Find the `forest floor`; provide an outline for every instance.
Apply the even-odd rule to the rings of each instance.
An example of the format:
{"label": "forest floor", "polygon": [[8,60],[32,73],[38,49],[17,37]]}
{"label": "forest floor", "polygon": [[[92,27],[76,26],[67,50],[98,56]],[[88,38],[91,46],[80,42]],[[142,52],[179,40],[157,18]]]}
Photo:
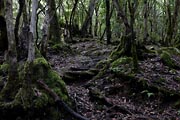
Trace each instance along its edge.
{"label": "forest floor", "polygon": [[[57,52],[50,51],[48,55],[48,60],[53,68],[55,69],[64,80],[66,82],[68,91],[70,96],[75,102],[75,107],[76,111],[84,116],[93,120],[180,120],[180,104],[176,101],[179,99],[180,85],[180,69],[172,70],[163,64],[159,56],[154,55],[150,55],[145,59],[139,62],[139,68],[142,70],[136,74],[136,78],[146,80],[149,88],[143,87],[134,80],[123,80],[125,78],[114,75],[111,71],[107,71],[102,77],[98,78],[94,78],[98,72],[96,66],[98,62],[103,60],[107,60],[114,46],[108,45],[103,44],[94,40],[86,40],[70,45],[71,50],[68,48],[64,50]],[[159,86],[163,91],[167,90],[168,92],[177,93],[179,95],[163,95],[167,93],[159,92],[157,89],[156,91],[154,86]],[[180,65],[180,56],[175,56],[174,58],[176,62]]]}

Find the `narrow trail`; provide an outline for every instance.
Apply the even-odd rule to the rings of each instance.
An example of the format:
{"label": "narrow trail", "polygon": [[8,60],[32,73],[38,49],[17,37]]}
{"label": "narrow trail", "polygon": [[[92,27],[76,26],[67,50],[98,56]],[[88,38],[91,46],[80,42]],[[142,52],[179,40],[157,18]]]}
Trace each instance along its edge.
{"label": "narrow trail", "polygon": [[50,63],[63,79],[66,82],[68,91],[70,96],[74,101],[76,105],[76,111],[89,118],[92,120],[97,120],[97,116],[100,115],[100,111],[96,110],[96,104],[94,104],[90,99],[89,92],[90,91],[86,88],[82,86],[87,83],[92,77],[96,75],[98,71],[95,67],[98,62],[102,60],[106,60],[109,55],[111,52],[113,47],[100,43],[96,41],[92,40],[93,41],[89,41],[77,43],[72,45],[71,47],[72,53],[68,53],[61,54],[61,53],[48,56],[49,57],[49,61]]}
{"label": "narrow trail", "polygon": [[[53,68],[56,70],[66,83],[67,87],[70,97],[74,100],[75,104],[75,108],[77,112],[93,120],[178,120],[180,119],[178,110],[174,108],[170,101],[166,103],[161,97],[155,97],[154,93],[150,93],[146,90],[141,92],[138,88],[129,81],[124,80],[120,77],[113,77],[111,73],[108,73],[104,76],[95,81],[94,85],[89,88],[84,87],[88,81],[89,81],[96,75],[98,71],[95,66],[99,61],[107,59],[113,49],[113,46],[109,46],[99,43],[96,40],[86,41],[76,43],[71,45],[71,49],[67,50],[63,50],[58,53],[49,53],[48,60]],[[178,69],[176,74],[172,75],[168,72],[165,75],[160,73],[165,70],[169,72],[169,68],[165,66],[158,66],[162,64],[158,57],[154,55],[154,59],[150,58],[143,61],[139,61],[140,68],[147,72],[137,74],[141,79],[141,76],[145,78],[149,76],[150,78],[150,82],[157,79],[157,75],[160,77],[165,77],[172,82],[171,77],[166,77],[170,75],[178,78],[180,70],[179,72]],[[152,94],[153,97],[147,98],[145,94]],[[176,83],[174,87],[178,85],[176,81]],[[156,62],[153,61],[158,59]],[[133,92],[137,90],[138,92]]]}
{"label": "narrow trail", "polygon": [[50,63],[53,67],[59,74],[67,84],[73,83],[86,82],[87,80],[92,78],[98,71],[95,67],[98,62],[102,60],[106,60],[110,53],[112,49],[112,47],[97,42],[93,40],[91,41],[82,42],[71,45],[71,51],[69,52],[56,54],[50,55],[49,53],[49,61]]}

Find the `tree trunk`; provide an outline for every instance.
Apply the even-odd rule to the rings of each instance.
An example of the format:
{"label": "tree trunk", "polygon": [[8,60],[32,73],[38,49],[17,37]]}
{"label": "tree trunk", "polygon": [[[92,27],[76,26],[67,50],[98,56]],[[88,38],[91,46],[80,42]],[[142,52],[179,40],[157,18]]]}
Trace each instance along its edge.
{"label": "tree trunk", "polygon": [[138,60],[137,55],[136,40],[136,35],[134,29],[135,15],[135,13],[137,5],[137,1],[135,0],[134,1],[132,4],[130,0],[128,0],[128,4],[130,13],[130,19],[131,33],[131,45],[132,43],[131,48],[131,52],[133,60],[133,67],[134,71],[137,71],[138,69]]}
{"label": "tree trunk", "polygon": [[113,59],[117,59],[122,56],[128,56],[133,58],[133,67],[136,72],[138,66],[137,65],[137,61],[136,44],[135,40],[136,36],[134,30],[134,25],[135,17],[135,13],[137,5],[136,1],[130,2],[132,1],[128,0],[128,4],[130,15],[130,22],[129,24],[128,19],[123,10],[120,6],[119,1],[117,0],[113,0],[114,5],[117,11],[119,19],[121,19],[123,22],[125,26],[125,35],[122,37],[121,42],[115,51],[113,51],[112,55],[111,53],[111,58]]}
{"label": "tree trunk", "polygon": [[97,0],[90,0],[88,11],[88,13],[83,24],[81,29],[81,33],[82,37],[86,36],[88,32],[88,26],[90,25],[90,21],[93,15],[95,7],[96,1]]}
{"label": "tree trunk", "polygon": [[94,36],[98,36],[98,18],[99,12],[98,14],[100,5],[99,3],[97,6],[96,4],[95,11],[95,21],[94,32]]}
{"label": "tree trunk", "polygon": [[168,46],[172,44],[173,39],[175,39],[175,36],[177,32],[177,26],[176,28],[177,22],[178,12],[180,8],[180,1],[178,0],[175,1],[175,6],[173,15],[171,15],[170,4],[170,2],[167,7],[168,20],[167,31],[165,39],[165,45]]}
{"label": "tree trunk", "polygon": [[143,9],[144,13],[144,42],[145,44],[148,40],[148,1],[146,0],[144,0],[144,11]]}
{"label": "tree trunk", "polygon": [[93,36],[92,32],[93,34],[92,30],[93,32],[93,26],[92,28],[93,24],[92,17],[90,19],[89,30],[88,34],[91,36]]}
{"label": "tree trunk", "polygon": [[20,0],[18,1],[19,3],[19,8],[18,13],[16,17],[16,19],[14,31],[15,33],[14,32],[15,36],[16,43],[18,46],[19,42],[19,24],[20,20],[23,10],[23,5],[25,4],[25,0]]}
{"label": "tree trunk", "polygon": [[131,52],[132,51],[128,49],[131,48],[131,28],[129,23],[128,20],[127,16],[125,16],[125,14],[121,7],[120,6],[119,1],[117,0],[113,0],[113,3],[117,11],[119,21],[120,20],[122,20],[125,27],[125,34],[122,38],[121,43],[118,48],[119,49],[123,48],[123,49],[120,54],[120,56],[116,56],[115,58],[117,58],[124,55],[128,56],[132,56]]}
{"label": "tree trunk", "polygon": [[9,66],[8,75],[8,79],[6,84],[2,90],[1,93],[2,97],[6,100],[12,100],[14,98],[17,91],[17,88],[19,84],[18,85],[17,79],[18,81],[17,66],[17,59],[16,44],[14,32],[13,19],[13,15],[12,0],[6,0],[5,3],[6,7],[5,12],[5,17],[7,30],[8,44],[8,56],[7,60],[10,67]]}
{"label": "tree trunk", "polygon": [[38,1],[37,0],[33,0],[32,3],[32,10],[31,21],[30,25],[29,40],[29,44],[28,57],[28,61],[31,62],[35,59],[35,43],[36,37],[35,39],[36,35],[36,18],[37,20],[36,16],[37,18],[36,14],[38,6]]}
{"label": "tree trunk", "polygon": [[111,16],[110,15],[110,0],[106,0],[106,32],[107,40],[107,44],[110,44],[111,42],[111,27],[110,20]]}
{"label": "tree trunk", "polygon": [[51,0],[46,0],[47,2],[47,10],[45,12],[45,16],[42,30],[43,38],[42,36],[41,47],[41,52],[44,57],[46,57],[47,47],[47,42],[49,38],[49,32],[50,20],[51,22],[50,17],[50,13],[49,15],[50,11],[49,13],[50,8],[49,4]]}
{"label": "tree trunk", "polygon": [[78,4],[78,0],[75,0],[75,2],[73,6],[73,8],[71,12],[70,19],[70,31],[69,29],[70,33],[71,43],[73,41],[73,37],[74,33],[73,33],[75,30],[73,26],[74,26],[73,19],[74,21],[75,12]]}
{"label": "tree trunk", "polygon": [[50,14],[52,17],[52,19],[50,23],[50,40],[51,40],[53,44],[57,44],[62,42],[61,39],[60,35],[61,37],[60,28],[57,15],[56,11],[56,7],[55,0],[51,0],[49,4],[50,4],[50,8],[49,12],[51,12],[47,14]]}
{"label": "tree trunk", "polygon": [[24,1],[23,9],[22,14],[22,30],[21,28],[20,33],[18,37],[17,51],[18,55],[18,61],[24,60],[24,62],[27,58],[28,54],[28,50],[29,46],[28,47],[29,43],[28,45],[29,41],[28,42],[29,38],[29,17],[27,11],[27,1]]}
{"label": "tree trunk", "polygon": [[8,41],[7,37],[6,22],[4,17],[5,15],[4,0],[0,0],[0,51],[4,51],[3,52],[8,49]]}

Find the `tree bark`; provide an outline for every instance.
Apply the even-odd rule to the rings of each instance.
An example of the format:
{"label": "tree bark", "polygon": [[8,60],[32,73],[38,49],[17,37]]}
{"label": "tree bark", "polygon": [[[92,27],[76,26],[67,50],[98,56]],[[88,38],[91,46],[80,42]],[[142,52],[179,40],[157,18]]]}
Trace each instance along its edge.
{"label": "tree bark", "polygon": [[144,0],[144,11],[143,9],[144,13],[144,42],[146,43],[148,40],[148,1],[146,0]]}
{"label": "tree bark", "polygon": [[45,16],[42,30],[43,38],[42,36],[41,47],[41,52],[44,57],[46,57],[47,45],[49,37],[49,29],[51,18],[50,17],[50,13],[49,15],[50,11],[50,5],[49,4],[51,0],[46,0],[47,2],[47,8],[45,12]]}
{"label": "tree bark", "polygon": [[135,0],[132,4],[130,0],[128,0],[128,4],[130,13],[130,19],[131,33],[131,52],[133,59],[133,67],[134,71],[137,71],[138,69],[138,60],[137,55],[136,40],[136,35],[134,29],[135,15],[135,13],[137,5],[137,1]]}
{"label": "tree bark", "polygon": [[132,43],[131,42],[131,27],[129,21],[128,23],[128,19],[123,10],[120,6],[119,1],[117,0],[113,0],[113,3],[117,11],[119,21],[120,20],[122,20],[125,27],[125,34],[122,38],[121,43],[121,45],[119,45],[119,49],[122,48],[124,49],[121,54],[121,55],[132,56],[131,50],[128,49],[131,48]]}
{"label": "tree bark", "polygon": [[81,33],[82,37],[85,37],[87,35],[88,31],[88,26],[90,25],[90,21],[93,15],[95,7],[96,1],[97,0],[90,0],[88,11],[88,13],[83,24],[81,29]]}
{"label": "tree bark", "polygon": [[36,37],[35,39],[36,35],[36,16],[37,18],[36,14],[38,6],[38,1],[36,0],[32,0],[32,11],[31,20],[30,27],[29,38],[29,42],[28,57],[28,61],[31,62],[35,59],[35,43]]}
{"label": "tree bark", "polygon": [[110,20],[111,16],[110,15],[110,0],[106,0],[106,32],[107,40],[107,44],[110,44],[111,42],[111,27]]}
{"label": "tree bark", "polygon": [[19,24],[21,16],[23,11],[23,7],[25,3],[25,0],[21,0],[17,1],[19,2],[19,8],[18,13],[16,17],[16,19],[14,31],[15,33],[14,32],[15,36],[16,43],[18,46],[19,40],[19,35],[18,37],[19,28]]}
{"label": "tree bark", "polygon": [[50,0],[52,1],[49,1],[50,6],[50,10],[48,11],[51,12],[47,14],[51,14],[52,18],[51,22],[50,23],[50,40],[51,40],[53,44],[61,43],[62,42],[61,39],[60,35],[61,37],[60,28],[57,15],[56,8],[55,0]]}
{"label": "tree bark", "polygon": [[73,8],[71,12],[70,19],[70,28],[69,32],[70,30],[70,35],[71,41],[73,41],[73,37],[74,33],[73,35],[74,30],[73,23],[75,13],[78,3],[79,0],[75,0],[75,2],[73,6]]}
{"label": "tree bark", "polygon": [[4,51],[3,52],[8,49],[8,45],[7,32],[6,28],[5,13],[5,9],[4,2],[5,4],[4,0],[0,0],[0,51]]}
{"label": "tree bark", "polygon": [[172,40],[175,39],[175,36],[177,32],[177,26],[176,28],[177,22],[178,12],[180,8],[180,1],[178,0],[175,1],[175,6],[173,15],[171,15],[170,4],[170,2],[167,7],[168,20],[167,31],[165,39],[165,45],[168,46],[172,44]]}
{"label": "tree bark", "polygon": [[13,15],[12,0],[6,0],[5,3],[6,8],[5,11],[5,16],[7,32],[8,42],[8,52],[7,61],[10,67],[9,66],[8,75],[8,79],[6,84],[3,89],[2,88],[1,94],[3,98],[3,99],[8,100],[12,100],[15,95],[15,94],[17,90],[18,83],[17,82],[18,78],[17,69],[17,59],[16,44],[14,32],[13,19]]}
{"label": "tree bark", "polygon": [[96,4],[95,11],[95,21],[94,32],[94,36],[98,36],[98,26],[99,28],[98,24],[99,26],[98,18],[99,12],[100,2],[97,6]]}
{"label": "tree bark", "polygon": [[130,27],[130,23],[129,25],[128,19],[125,15],[125,14],[122,10],[122,8],[121,8],[118,0],[113,0],[113,3],[117,11],[117,12],[119,19],[122,19],[123,23],[125,26],[126,30],[125,30],[127,35],[128,34],[129,34],[131,30]]}

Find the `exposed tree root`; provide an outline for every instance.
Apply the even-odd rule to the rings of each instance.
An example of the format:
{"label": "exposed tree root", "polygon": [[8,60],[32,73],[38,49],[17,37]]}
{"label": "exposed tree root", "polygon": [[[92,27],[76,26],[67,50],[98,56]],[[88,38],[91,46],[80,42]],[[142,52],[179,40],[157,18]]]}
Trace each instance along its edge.
{"label": "exposed tree root", "polygon": [[75,118],[79,120],[90,120],[87,118],[82,116],[78,113],[76,112],[68,106],[65,102],[60,99],[58,95],[54,92],[42,81],[38,81],[39,85],[47,91],[54,99],[58,106],[59,107],[61,108],[62,107]]}

